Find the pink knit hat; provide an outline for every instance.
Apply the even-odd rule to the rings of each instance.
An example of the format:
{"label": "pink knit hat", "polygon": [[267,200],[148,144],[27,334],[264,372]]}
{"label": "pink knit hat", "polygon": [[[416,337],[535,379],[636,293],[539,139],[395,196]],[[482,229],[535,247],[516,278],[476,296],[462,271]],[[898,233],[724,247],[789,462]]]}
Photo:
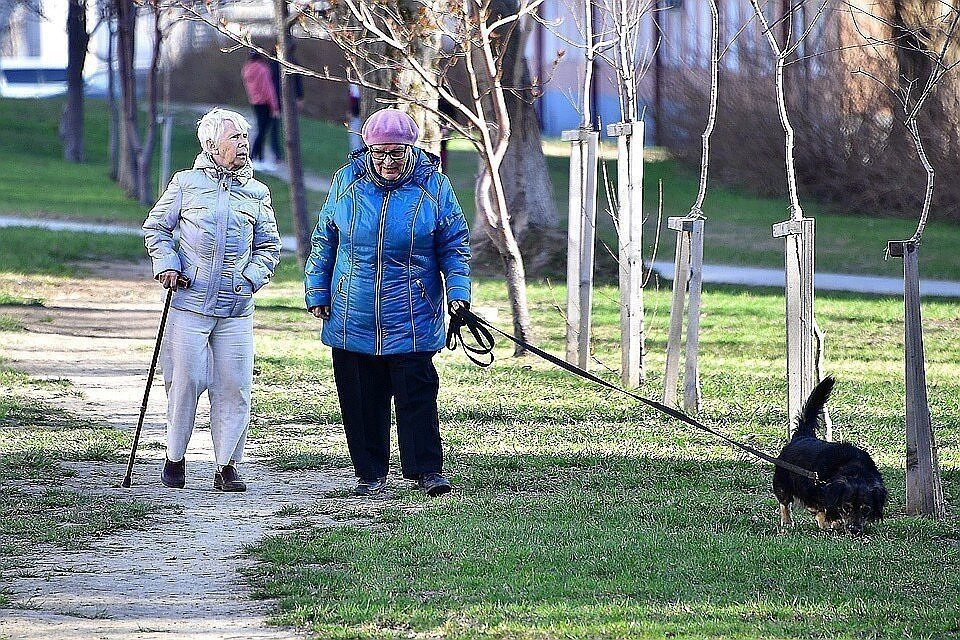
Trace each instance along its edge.
{"label": "pink knit hat", "polygon": [[386,144],[393,144],[414,145],[419,137],[419,129],[413,118],[404,112],[396,109],[386,108],[371,114],[362,127],[361,136],[366,146]]}

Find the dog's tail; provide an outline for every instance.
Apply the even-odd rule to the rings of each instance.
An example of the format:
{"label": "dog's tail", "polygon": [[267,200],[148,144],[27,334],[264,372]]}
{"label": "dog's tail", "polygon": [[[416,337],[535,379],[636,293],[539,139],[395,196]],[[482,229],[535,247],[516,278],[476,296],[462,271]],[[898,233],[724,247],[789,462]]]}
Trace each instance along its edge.
{"label": "dog's tail", "polygon": [[827,401],[835,383],[835,379],[831,376],[827,376],[812,390],[796,420],[796,427],[793,434],[793,438],[804,437],[815,437],[818,419]]}

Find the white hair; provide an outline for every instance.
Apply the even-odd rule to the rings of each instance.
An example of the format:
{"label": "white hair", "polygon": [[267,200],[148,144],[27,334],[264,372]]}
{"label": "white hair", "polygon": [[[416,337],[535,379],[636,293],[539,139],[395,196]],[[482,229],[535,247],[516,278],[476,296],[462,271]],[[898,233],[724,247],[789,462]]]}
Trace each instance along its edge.
{"label": "white hair", "polygon": [[232,122],[240,133],[247,133],[251,126],[244,116],[234,111],[219,108],[215,108],[203,116],[198,122],[197,136],[202,148],[206,151],[208,141],[216,142],[222,133],[226,121]]}

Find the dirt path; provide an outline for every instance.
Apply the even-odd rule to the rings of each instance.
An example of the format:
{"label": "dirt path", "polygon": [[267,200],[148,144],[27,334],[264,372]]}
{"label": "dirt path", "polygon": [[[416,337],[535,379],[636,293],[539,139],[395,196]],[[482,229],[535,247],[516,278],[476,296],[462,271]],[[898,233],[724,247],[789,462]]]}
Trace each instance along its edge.
{"label": "dirt path", "polygon": [[[65,486],[78,491],[175,505],[182,511],[162,510],[159,521],[147,530],[107,536],[85,551],[45,550],[28,559],[27,567],[4,583],[19,608],[0,611],[0,637],[23,639],[133,639],[167,637],[181,639],[271,639],[304,637],[295,631],[267,627],[264,618],[269,604],[252,600],[238,572],[247,564],[241,548],[283,528],[287,522],[275,514],[285,506],[311,503],[317,494],[347,481],[324,473],[277,473],[250,457],[240,468],[250,487],[246,494],[222,494],[211,489],[214,465],[206,414],[200,417],[187,454],[187,488],[181,491],[163,488],[158,479],[162,464],[165,397],[159,373],[152,390],[131,489],[119,488],[125,465],[101,463],[72,464],[76,475],[64,480]],[[0,312],[21,317],[29,331],[1,334],[0,358],[35,377],[68,378],[82,394],[70,408],[81,415],[102,420],[131,431],[135,429],[161,307],[159,289],[149,281],[148,266],[117,265],[109,268],[110,281],[82,282],[65,292],[60,285],[30,282],[31,295],[43,295],[47,301],[43,308],[7,307]]]}

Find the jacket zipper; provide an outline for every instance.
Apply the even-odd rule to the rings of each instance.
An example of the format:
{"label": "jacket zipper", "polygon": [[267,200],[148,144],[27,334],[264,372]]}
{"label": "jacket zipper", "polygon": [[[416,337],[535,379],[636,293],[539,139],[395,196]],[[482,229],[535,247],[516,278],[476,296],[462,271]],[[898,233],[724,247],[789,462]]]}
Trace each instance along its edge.
{"label": "jacket zipper", "polygon": [[376,333],[375,348],[375,354],[381,355],[382,344],[380,308],[383,262],[382,256],[385,227],[385,219],[387,207],[390,195],[389,190],[385,195],[380,214],[378,233],[377,260],[377,268],[375,288],[375,329]]}

